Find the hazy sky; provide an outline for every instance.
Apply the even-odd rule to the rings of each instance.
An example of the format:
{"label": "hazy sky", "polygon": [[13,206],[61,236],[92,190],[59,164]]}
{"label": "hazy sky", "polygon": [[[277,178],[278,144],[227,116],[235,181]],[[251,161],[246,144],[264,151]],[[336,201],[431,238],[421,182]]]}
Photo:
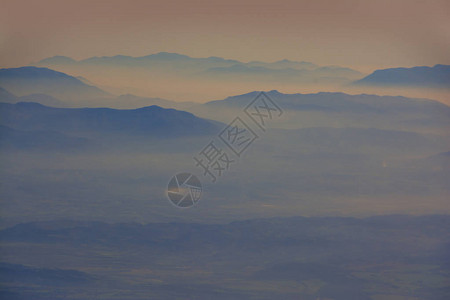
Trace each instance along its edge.
{"label": "hazy sky", "polygon": [[0,67],[7,67],[25,65],[50,56],[64,55],[79,59],[96,56],[121,54],[135,56],[141,56],[162,51],[177,52],[196,57],[218,56],[246,61],[257,60],[272,61],[285,58],[310,61],[320,64],[335,64],[351,66],[367,72],[374,68],[393,66],[433,65],[437,63],[450,64],[450,1],[382,0],[370,1],[336,0],[294,1],[241,1],[170,1],[114,0],[102,1],[70,0],[66,1],[54,0],[27,1],[22,0],[0,0]]}

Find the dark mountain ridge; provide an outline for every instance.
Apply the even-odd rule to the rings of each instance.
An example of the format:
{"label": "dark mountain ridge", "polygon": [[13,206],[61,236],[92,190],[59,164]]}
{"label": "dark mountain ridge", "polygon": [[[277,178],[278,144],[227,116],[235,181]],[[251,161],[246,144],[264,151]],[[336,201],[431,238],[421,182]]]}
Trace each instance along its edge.
{"label": "dark mountain ridge", "polygon": [[190,113],[173,109],[167,109],[156,106],[145,107],[137,109],[123,110],[107,108],[56,108],[45,106],[37,103],[21,102],[16,104],[0,103],[0,124],[13,128],[23,130],[57,130],[63,132],[109,132],[135,134],[146,134],[173,137],[184,135],[206,135],[218,132],[220,127],[218,122],[208,120],[199,118]]}

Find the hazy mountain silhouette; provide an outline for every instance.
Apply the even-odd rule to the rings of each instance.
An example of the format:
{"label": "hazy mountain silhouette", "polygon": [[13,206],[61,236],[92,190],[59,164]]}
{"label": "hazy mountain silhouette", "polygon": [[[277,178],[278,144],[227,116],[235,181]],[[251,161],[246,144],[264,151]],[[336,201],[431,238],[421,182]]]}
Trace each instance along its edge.
{"label": "hazy mountain silhouette", "polygon": [[23,96],[17,96],[0,87],[0,102],[8,103],[29,102],[34,102],[39,103],[43,105],[58,107],[66,107],[67,103],[48,95],[44,94],[31,94]]}
{"label": "hazy mountain silhouette", "polygon": [[13,103],[17,102],[18,98],[18,97],[9,92],[5,89],[1,87],[0,88],[0,101],[3,102]]}
{"label": "hazy mountain silhouette", "polygon": [[265,67],[273,69],[279,69],[290,68],[303,70],[314,69],[318,68],[319,66],[310,62],[300,61],[302,62],[293,61],[285,59],[270,63],[266,62],[258,61],[253,61],[245,64],[248,66],[255,67],[253,66],[258,66]]}
{"label": "hazy mountain silhouette", "polygon": [[[57,107],[67,107],[68,105],[67,103],[49,95],[43,94],[29,94],[31,95],[22,96],[18,97],[17,101],[15,102],[33,102],[41,104],[46,106]],[[0,102],[3,102],[1,97]]]}
{"label": "hazy mountain silhouette", "polygon": [[337,67],[319,67],[315,69],[306,68],[304,69],[298,69],[294,67],[288,67],[280,68],[278,67],[272,68],[272,64],[252,66],[245,64],[238,64],[230,66],[210,68],[199,74],[210,78],[233,80],[240,78],[253,81],[259,80],[268,80],[271,82],[291,82],[316,83],[319,81],[323,83],[344,83],[352,79],[359,78],[363,75],[356,71],[350,69]]}
{"label": "hazy mountain silhouette", "polygon": [[416,87],[439,88],[450,88],[450,65],[437,64],[433,67],[423,66],[408,68],[393,68],[377,70],[371,74],[353,83],[354,85],[367,86],[397,86]]}
{"label": "hazy mountain silhouette", "polygon": [[[186,63],[193,63],[203,67],[226,66],[241,65],[249,67],[262,67],[270,69],[286,69],[309,70],[317,69],[322,71],[335,69],[338,70],[342,67],[334,66],[319,66],[310,62],[301,61],[301,62],[289,60],[286,59],[273,62],[252,61],[247,63],[236,60],[218,57],[196,58],[176,53],[161,52],[140,57],[135,57],[120,55],[113,56],[93,57],[77,61],[65,56],[56,56],[44,59],[36,63],[43,66],[52,65],[76,64],[109,65],[146,66],[146,63],[151,65],[153,63],[176,63],[182,65]],[[359,72],[346,68],[342,68],[343,70],[355,72],[353,75],[360,74]]]}
{"label": "hazy mountain silhouette", "polygon": [[48,58],[34,65],[46,67],[70,74],[75,74],[83,76],[93,82],[99,87],[113,94],[126,94],[130,93],[142,96],[198,102],[217,97],[227,96],[227,91],[232,85],[234,90],[242,92],[249,90],[258,90],[267,87],[284,87],[293,90],[300,84],[302,89],[308,88],[334,89],[341,87],[365,76],[356,70],[337,66],[315,65],[314,63],[284,59],[273,62],[254,61],[246,62],[218,57],[193,57],[175,53],[162,52],[139,57],[120,55],[112,56],[92,57],[74,62],[69,58],[65,59],[60,57]]}
{"label": "hazy mountain silhouette", "polygon": [[[323,92],[312,94],[285,94],[275,90],[267,92],[268,97],[273,97],[280,106],[288,110],[295,110],[337,112],[341,111],[352,112],[373,112],[382,113],[391,111],[404,112],[434,112],[443,111],[450,116],[450,107],[435,100],[410,98],[399,96],[383,96],[362,94],[356,95],[352,95],[343,93]],[[204,104],[206,106],[225,107],[232,108],[232,107],[243,108],[261,92],[255,91],[242,95],[232,96],[222,100],[211,101]]]}
{"label": "hazy mountain silhouette", "polygon": [[140,57],[135,57],[120,55],[113,56],[93,57],[78,61],[76,61],[68,57],[57,56],[45,59],[38,62],[37,65],[46,66],[68,65],[72,64],[100,66],[117,66],[140,67],[159,66],[161,63],[167,66],[171,65],[175,66],[184,67],[189,64],[193,67],[207,65],[226,65],[240,63],[239,61],[233,60],[229,60],[217,57],[199,58],[193,58],[188,56],[175,53],[162,52]]}
{"label": "hazy mountain silhouette", "polygon": [[[356,95],[341,93],[322,92],[313,94],[285,94],[274,90],[266,93],[286,112],[283,117],[271,125],[280,128],[329,127],[361,127],[368,128],[373,127],[381,129],[408,131],[418,130],[424,132],[438,132],[443,133],[450,128],[450,107],[440,102],[427,99],[410,98],[399,96],[383,96],[362,94]],[[211,101],[199,106],[192,107],[188,110],[202,117],[215,119],[223,123],[244,109],[260,92],[256,91],[245,94],[233,96],[221,100]]]}
{"label": "hazy mountain silhouette", "polygon": [[92,101],[96,106],[101,105],[113,108],[124,109],[137,108],[141,108],[147,106],[156,105],[165,108],[172,108],[180,110],[184,110],[187,108],[199,105],[198,103],[190,102],[178,102],[160,98],[139,97],[135,95],[129,94],[124,94],[116,97],[110,97],[98,99]]}
{"label": "hazy mountain silhouette", "polygon": [[30,94],[45,94],[64,100],[74,100],[82,98],[106,97],[108,94],[97,87],[88,85],[76,78],[64,73],[45,68],[41,68],[31,66],[27,67],[0,69],[0,85],[10,92],[18,96],[22,96]]}
{"label": "hazy mountain silhouette", "polygon": [[321,80],[325,82],[345,82],[363,77],[361,73],[352,69],[333,66],[319,66],[309,62],[300,62],[288,60],[282,60],[274,62],[265,62],[255,61],[247,63],[235,60],[226,59],[219,57],[195,58],[175,53],[160,52],[155,54],[139,57],[135,57],[120,55],[115,56],[93,57],[75,62],[72,58],[57,56],[45,59],[36,64],[40,66],[57,67],[83,66],[144,68],[161,72],[174,72],[180,75],[186,75],[205,76],[210,79],[213,76],[219,76],[215,79],[223,79],[223,75],[258,75],[275,81],[286,80],[290,77],[296,77],[291,79],[299,81],[310,82]]}
{"label": "hazy mountain silhouette", "polygon": [[7,126],[17,129],[24,130],[57,130],[63,132],[109,132],[133,134],[144,134],[169,137],[174,137],[182,135],[206,135],[218,132],[220,123],[199,118],[190,113],[173,109],[166,109],[156,106],[143,107],[139,109],[123,110],[104,108],[54,108],[35,103],[31,103],[21,102],[16,104],[0,103],[1,124]]}
{"label": "hazy mountain silhouette", "polygon": [[120,109],[132,109],[155,105],[165,108],[173,108],[181,110],[185,110],[185,109],[200,105],[199,103],[189,102],[178,102],[160,98],[141,97],[130,94],[125,94],[118,96],[112,96],[89,98],[81,98],[71,102],[66,102],[49,95],[36,93],[23,96],[17,96],[0,87],[0,102],[8,103],[29,102],[35,102],[47,106],[64,108],[65,107],[81,108],[84,107],[104,107]]}

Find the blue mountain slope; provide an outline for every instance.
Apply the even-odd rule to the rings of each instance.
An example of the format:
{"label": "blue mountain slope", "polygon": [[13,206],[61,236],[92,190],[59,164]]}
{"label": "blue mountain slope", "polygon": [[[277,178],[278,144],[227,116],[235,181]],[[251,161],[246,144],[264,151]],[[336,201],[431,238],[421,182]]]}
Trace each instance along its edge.
{"label": "blue mountain slope", "polygon": [[[67,107],[68,105],[64,102],[51,96],[44,94],[32,94],[28,95],[19,97],[17,102],[33,102],[48,106],[57,107]],[[2,102],[1,100],[0,98],[0,102]]]}
{"label": "blue mountain slope", "polygon": [[353,83],[354,85],[365,86],[407,86],[411,87],[450,88],[450,65],[444,65],[438,64],[433,67],[422,66],[410,68],[396,68],[377,70],[371,74]]}
{"label": "blue mountain slope", "polygon": [[0,88],[0,101],[3,102],[9,102],[13,103],[17,101],[18,98],[16,96],[9,92],[5,89],[1,87]]}
{"label": "blue mountain slope", "polygon": [[74,77],[61,72],[56,71],[46,68],[28,66],[26,67],[0,69],[0,86],[12,93],[18,96],[22,96],[30,94],[46,94],[62,100],[70,99],[69,100],[84,98],[106,97],[109,94],[96,87],[85,84],[80,80]]}
{"label": "blue mountain slope", "polygon": [[126,110],[121,110],[105,108],[80,108],[76,109],[47,107],[36,103],[31,103],[22,102],[15,104],[0,103],[0,124],[22,130],[57,130],[63,132],[110,132],[132,134],[146,134],[160,136],[201,135],[206,135],[216,133],[221,127],[219,123],[204,119],[199,118],[192,114],[187,112],[170,109],[166,109],[156,106],[151,106],[138,109]]}
{"label": "blue mountain slope", "polygon": [[[267,95],[275,100],[282,108],[287,110],[306,111],[343,112],[376,113],[396,112],[401,113],[415,112],[420,113],[434,113],[450,115],[450,107],[437,101],[426,99],[409,98],[400,96],[383,96],[363,94],[357,95],[353,95],[342,93],[323,92],[312,94],[285,94],[274,90],[266,93]],[[232,96],[222,100],[209,101],[203,106],[210,107],[243,108],[260,93],[256,91],[241,95]]]}
{"label": "blue mountain slope", "polygon": [[[425,133],[447,134],[450,127],[450,107],[440,102],[428,99],[410,98],[399,96],[383,96],[363,94],[353,95],[342,93],[323,92],[311,94],[286,94],[273,90],[265,93],[275,101],[286,113],[280,118],[274,121],[273,126],[279,128],[287,128],[291,129],[309,127],[347,127],[374,128],[405,131],[415,131]],[[225,122],[241,111],[257,96],[259,92],[253,92],[245,94],[238,95],[219,100],[211,101],[188,110],[202,117],[209,118]]]}

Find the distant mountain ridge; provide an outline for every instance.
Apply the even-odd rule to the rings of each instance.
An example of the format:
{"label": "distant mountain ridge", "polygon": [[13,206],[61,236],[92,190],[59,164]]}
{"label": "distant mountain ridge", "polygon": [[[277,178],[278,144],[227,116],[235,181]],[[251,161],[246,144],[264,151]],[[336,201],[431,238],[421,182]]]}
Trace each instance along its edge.
{"label": "distant mountain ridge", "polygon": [[[447,134],[450,129],[450,107],[440,102],[434,100],[417,98],[410,98],[399,96],[384,96],[365,94],[349,94],[337,92],[323,92],[308,94],[297,93],[293,94],[286,94],[274,90],[264,92],[277,103],[286,113],[280,118],[271,123],[272,127],[279,128],[292,129],[310,127],[352,127],[407,131],[415,131],[423,133]],[[259,91],[233,96],[220,100],[211,101],[199,106],[192,107],[188,110],[199,116],[225,122],[241,111],[258,95]]]}
{"label": "distant mountain ridge", "polygon": [[85,97],[87,98],[102,97],[108,96],[109,94],[94,86],[89,85],[74,77],[67,74],[46,68],[30,66],[25,67],[0,69],[0,86],[10,92],[18,96],[22,96],[30,94],[46,94],[62,100],[70,100],[79,99]]}
{"label": "distant mountain ridge", "polygon": [[277,79],[277,76],[281,76],[285,79],[288,77],[295,77],[292,79],[303,81],[323,80],[344,82],[362,77],[361,73],[355,70],[334,66],[321,66],[308,62],[303,61],[299,62],[285,59],[273,62],[252,61],[247,63],[236,60],[212,56],[205,58],[196,58],[176,53],[162,52],[139,57],[135,57],[120,55],[113,56],[93,57],[77,61],[68,57],[58,56],[44,59],[35,64],[38,66],[57,67],[84,66],[98,66],[141,68],[166,72],[175,72],[178,74],[189,74],[197,76],[207,76],[208,79],[212,76],[219,76],[218,79],[225,74],[239,74],[241,75],[250,73],[253,76],[261,75],[266,76],[270,75],[272,80]]}
{"label": "distant mountain ridge", "polygon": [[[157,53],[144,56],[136,57],[122,55],[108,56],[97,57],[97,56],[92,57],[78,61],[66,56],[57,56],[46,58],[38,62],[37,64],[48,64],[71,63],[88,63],[111,62],[121,63],[134,61],[139,62],[146,61],[187,61],[224,63],[235,64],[243,64],[243,62],[237,60],[221,58],[221,57],[212,56],[204,58],[194,58],[189,56],[176,53],[162,52]],[[306,67],[317,67],[316,65],[308,62],[298,62],[285,59],[271,63],[267,63],[259,61],[254,61],[247,63],[252,65],[265,64],[282,64],[289,65],[293,63],[299,64]]]}
{"label": "distant mountain ridge", "polygon": [[20,96],[16,96],[0,86],[0,102],[10,103],[27,102],[35,102],[47,106],[64,108],[65,107],[79,108],[84,107],[107,107],[117,109],[134,109],[148,106],[155,105],[165,108],[172,108],[180,110],[184,110],[193,106],[200,105],[199,103],[189,102],[177,102],[165,99],[159,98],[140,97],[132,94],[125,94],[118,96],[111,96],[96,98],[78,99],[72,102],[66,102],[46,94],[36,93]]}
{"label": "distant mountain ridge", "polygon": [[375,71],[371,74],[353,83],[354,85],[363,86],[395,86],[418,87],[443,88],[450,88],[450,65],[438,64],[432,67],[422,66],[407,68],[393,68],[378,70]]}
{"label": "distant mountain ridge", "polygon": [[10,103],[27,102],[35,102],[39,103],[43,105],[55,107],[66,107],[67,103],[64,102],[49,95],[37,93],[21,96],[17,96],[9,92],[5,88],[0,87],[0,102]]}
{"label": "distant mountain ridge", "polygon": [[[382,112],[390,110],[407,111],[413,110],[418,111],[433,110],[437,112],[439,111],[450,115],[450,107],[438,101],[428,99],[410,98],[399,96],[383,96],[364,94],[354,95],[338,92],[323,92],[308,94],[297,93],[295,94],[287,94],[281,93],[276,90],[266,92],[266,94],[276,100],[283,109],[294,110],[340,111],[348,111],[362,112],[366,111],[375,112]],[[257,96],[260,91],[254,91],[246,94],[231,96],[221,100],[216,100],[205,103],[204,106],[219,107],[244,107],[253,99]]]}

